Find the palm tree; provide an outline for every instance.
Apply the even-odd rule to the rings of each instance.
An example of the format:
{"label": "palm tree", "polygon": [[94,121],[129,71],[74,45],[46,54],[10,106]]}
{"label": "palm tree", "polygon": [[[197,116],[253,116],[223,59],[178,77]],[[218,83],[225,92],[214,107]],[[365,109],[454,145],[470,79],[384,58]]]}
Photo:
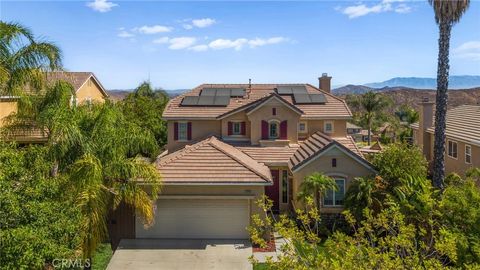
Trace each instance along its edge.
{"label": "palm tree", "polygon": [[389,105],[391,103],[389,99],[383,95],[372,91],[370,91],[362,95],[357,96],[350,101],[351,105],[358,108],[360,112],[362,117],[366,124],[368,129],[368,145],[372,144],[371,143],[371,132],[374,120],[380,116],[381,116],[383,112]]}
{"label": "palm tree", "polygon": [[[65,82],[58,82],[48,89],[45,95],[33,100],[33,110],[24,110],[19,108],[18,119],[20,125],[27,120],[34,122],[38,126],[47,131],[48,139],[46,146],[49,150],[50,156],[56,165],[54,176],[60,177],[64,175],[70,179],[66,194],[70,196],[75,196],[77,205],[81,211],[83,218],[81,235],[82,239],[82,252],[85,258],[91,258],[98,244],[106,238],[108,230],[106,222],[109,212],[123,203],[135,209],[146,225],[152,224],[154,217],[154,203],[160,190],[160,175],[156,169],[144,156],[153,158],[158,154],[159,148],[152,133],[126,120],[118,105],[108,101],[104,104],[93,104],[76,107],[69,104],[73,90],[72,86]],[[138,185],[139,181],[149,187],[149,192]],[[17,123],[13,122],[12,127]]]}
{"label": "palm tree", "polygon": [[319,172],[316,172],[306,177],[300,186],[300,191],[298,195],[298,199],[305,200],[306,198],[313,197],[315,206],[318,210],[320,209],[322,196],[325,196],[328,190],[337,190],[338,188],[334,179]]}
{"label": "palm tree", "polygon": [[24,91],[25,87],[29,87],[33,90],[38,90],[42,89],[44,81],[43,72],[58,69],[61,67],[61,52],[59,48],[50,42],[41,41],[37,40],[29,29],[19,24],[13,23],[8,23],[0,21],[0,95],[21,95]]}
{"label": "palm tree", "polygon": [[446,138],[445,134],[446,122],[446,116],[448,95],[449,59],[449,53],[451,30],[453,25],[458,22],[469,6],[470,0],[428,0],[434,10],[436,23],[439,25],[439,37],[438,41],[439,49],[438,55],[437,78],[436,110],[435,115],[434,155],[433,170],[433,183],[435,187],[443,189],[443,181],[445,177],[445,166],[444,162],[445,142]]}
{"label": "palm tree", "polygon": [[372,209],[376,212],[380,211],[382,207],[382,202],[383,196],[379,186],[382,186],[377,182],[381,182],[381,178],[376,178],[360,177],[355,179],[347,191],[346,195],[345,204],[347,209],[352,209],[355,215],[359,220],[362,215],[363,209],[368,208]]}

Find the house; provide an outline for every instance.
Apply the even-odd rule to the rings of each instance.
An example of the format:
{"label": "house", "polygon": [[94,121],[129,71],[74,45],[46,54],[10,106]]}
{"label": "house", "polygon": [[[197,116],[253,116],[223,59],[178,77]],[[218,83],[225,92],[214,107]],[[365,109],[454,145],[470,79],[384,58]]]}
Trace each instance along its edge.
{"label": "house", "polygon": [[347,122],[347,134],[353,138],[356,142],[363,141],[363,136],[361,132],[362,130],[362,128],[350,122]]}
{"label": "house", "polygon": [[[464,177],[466,171],[472,167],[480,167],[480,105],[463,105],[451,109],[447,111],[446,125],[445,158],[445,168],[446,174],[455,172]],[[435,108],[434,103],[429,101],[428,99],[424,99],[420,105],[420,116],[419,123],[412,124],[414,144],[418,145],[422,150],[431,168],[433,164],[434,133],[435,129],[434,124]]]}
{"label": "house", "polygon": [[[303,205],[296,198],[305,177],[315,172],[321,172],[334,178],[339,187],[338,191],[330,190],[323,199],[322,212],[336,214],[342,211],[346,191],[355,177],[370,175],[376,173],[356,146],[352,137],[347,135],[347,121],[351,120],[352,115],[346,103],[330,93],[330,77],[325,74],[319,78],[320,88],[307,84],[203,84],[184,94],[169,101],[162,116],[167,121],[168,131],[167,152],[160,156],[155,163],[163,178],[163,188],[156,205],[156,216],[154,226],[145,229],[140,220],[123,222],[124,235],[114,237],[159,238],[229,238],[248,239],[249,235],[245,228],[249,225],[252,214],[261,212],[255,202],[265,194],[273,201],[272,212],[285,213]],[[125,213],[119,213],[114,223],[125,218]],[[120,233],[118,228],[112,230]]]}
{"label": "house", "polygon": [[[75,102],[80,105],[89,102],[99,102],[103,103],[108,96],[107,92],[95,75],[91,72],[45,72],[47,86],[50,85],[60,80],[68,82],[73,86],[75,93],[75,99],[74,101],[72,95],[72,103]],[[42,142],[46,141],[46,134],[39,129],[29,129],[27,130],[22,130],[16,131],[14,135],[9,135],[9,138],[18,142],[26,143],[37,142]],[[18,97],[10,96],[0,96],[0,129],[5,123],[5,118],[13,113],[17,112],[17,101]]]}

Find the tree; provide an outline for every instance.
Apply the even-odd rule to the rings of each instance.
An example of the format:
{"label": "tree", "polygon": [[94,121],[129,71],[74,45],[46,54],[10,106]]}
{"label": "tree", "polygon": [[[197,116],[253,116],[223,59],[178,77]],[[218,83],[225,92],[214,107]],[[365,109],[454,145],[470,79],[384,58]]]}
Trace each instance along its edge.
{"label": "tree", "polygon": [[338,188],[336,184],[334,179],[319,172],[316,172],[306,177],[300,186],[300,191],[297,198],[304,200],[308,197],[312,197],[314,199],[315,207],[320,210],[322,196],[325,196],[328,190],[337,190]]}
{"label": "tree", "polygon": [[[34,110],[19,111],[19,122],[20,126],[27,118],[49,134],[46,145],[53,169],[52,177],[65,177],[69,180],[68,191],[82,215],[80,234],[82,242],[82,253],[85,258],[91,258],[96,246],[107,237],[107,226],[106,222],[109,211],[119,206],[122,202],[134,208],[148,226],[154,219],[153,206],[159,191],[160,175],[154,166],[146,159],[155,157],[158,153],[158,146],[152,132],[128,121],[118,105],[108,101],[104,104],[89,104],[77,107],[71,106],[69,102],[72,94],[72,86],[65,82],[59,82],[47,89],[45,96],[36,98],[33,104]],[[138,184],[138,180],[150,187],[150,194]]]}
{"label": "tree", "polygon": [[136,88],[134,92],[129,94],[120,104],[123,113],[128,121],[134,123],[143,128],[151,131],[160,147],[163,147],[167,142],[167,130],[166,123],[162,118],[162,113],[169,99],[167,93],[162,90],[153,90],[151,84],[148,82],[143,82],[140,86]]}
{"label": "tree", "polygon": [[451,30],[453,25],[458,22],[469,7],[470,0],[428,0],[434,10],[436,23],[439,25],[439,35],[438,44],[439,48],[438,55],[437,80],[436,106],[435,117],[434,151],[433,170],[433,183],[436,188],[443,189],[443,183],[445,176],[445,166],[444,162],[446,134],[445,136],[448,93],[449,61],[449,53]]}
{"label": "tree", "polygon": [[375,177],[376,178],[362,177],[356,178],[351,184],[347,191],[346,195],[345,204],[346,209],[349,209],[359,221],[362,217],[364,208],[370,208],[374,213],[378,213],[383,207],[382,203],[385,197],[385,184],[383,179],[379,176]]}
{"label": "tree", "polygon": [[51,42],[39,41],[28,28],[16,23],[8,23],[0,21],[0,95],[22,95],[26,86],[30,87],[33,91],[42,89],[44,81],[44,71],[56,70],[61,67],[61,50]]}
{"label": "tree", "polygon": [[371,143],[371,131],[373,127],[373,122],[378,118],[382,118],[384,110],[388,107],[391,102],[392,101],[382,94],[371,91],[364,94],[356,96],[350,99],[349,105],[354,106],[352,107],[357,108],[363,121],[365,122],[368,129],[368,145],[372,144]]}

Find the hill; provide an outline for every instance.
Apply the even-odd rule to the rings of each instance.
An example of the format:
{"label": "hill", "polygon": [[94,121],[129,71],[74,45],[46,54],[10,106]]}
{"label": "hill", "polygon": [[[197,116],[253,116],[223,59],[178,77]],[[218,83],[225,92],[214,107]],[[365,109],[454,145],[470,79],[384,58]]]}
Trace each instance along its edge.
{"label": "hill", "polygon": [[[107,90],[107,92],[112,100],[114,101],[123,100],[127,95],[133,91],[133,89],[123,89],[125,90],[119,89],[114,89],[110,90]],[[184,92],[190,90],[188,89],[176,89],[172,90],[165,90],[171,98],[175,97],[183,93]]]}
{"label": "hill", "polygon": [[[404,87],[420,89],[436,89],[436,78],[407,77],[396,77],[385,81],[365,84],[363,85],[372,88],[395,87],[402,86]],[[450,76],[449,81],[449,89],[464,89],[469,88],[480,87],[480,76],[464,75],[459,76]]]}

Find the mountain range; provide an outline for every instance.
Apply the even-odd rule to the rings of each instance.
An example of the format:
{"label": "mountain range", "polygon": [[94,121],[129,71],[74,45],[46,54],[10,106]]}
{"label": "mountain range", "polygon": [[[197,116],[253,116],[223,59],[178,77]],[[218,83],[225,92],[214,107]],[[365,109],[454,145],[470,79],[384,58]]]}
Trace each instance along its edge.
{"label": "mountain range", "polygon": [[[407,77],[396,77],[382,82],[368,83],[363,85],[365,86],[375,88],[392,87],[403,86],[403,87],[419,89],[436,89],[436,78]],[[462,89],[478,87],[480,86],[480,76],[468,75],[463,75],[459,76],[449,76],[449,89]]]}

